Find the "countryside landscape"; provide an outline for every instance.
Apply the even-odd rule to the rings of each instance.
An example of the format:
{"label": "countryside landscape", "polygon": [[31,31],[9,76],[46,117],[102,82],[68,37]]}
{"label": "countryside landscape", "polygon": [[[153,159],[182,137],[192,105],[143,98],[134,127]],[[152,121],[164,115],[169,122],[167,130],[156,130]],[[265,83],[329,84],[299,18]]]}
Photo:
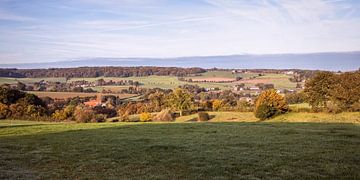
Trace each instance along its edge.
{"label": "countryside landscape", "polygon": [[352,1],[329,1],[325,0],[303,1],[221,1],[213,0],[179,1],[41,1],[33,0],[25,2],[11,0],[0,2],[0,67],[0,179],[360,179],[360,87],[359,14],[360,4]]}

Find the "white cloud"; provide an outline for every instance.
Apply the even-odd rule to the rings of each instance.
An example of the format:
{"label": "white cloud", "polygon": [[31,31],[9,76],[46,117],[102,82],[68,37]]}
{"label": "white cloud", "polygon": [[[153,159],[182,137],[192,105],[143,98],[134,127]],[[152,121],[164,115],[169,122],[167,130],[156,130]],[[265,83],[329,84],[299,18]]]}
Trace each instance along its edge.
{"label": "white cloud", "polygon": [[[33,61],[40,61],[70,59],[85,57],[167,57],[205,55],[217,55],[251,53],[259,54],[272,53],[297,53],[335,51],[347,51],[360,50],[360,19],[347,13],[339,16],[342,11],[360,9],[339,1],[301,0],[297,1],[281,0],[275,2],[266,0],[260,1],[214,0],[206,0],[209,6],[190,9],[194,7],[179,7],[168,14],[162,14],[157,11],[153,12],[153,6],[157,10],[156,4],[160,2],[163,7],[163,1],[132,1],[93,1],[103,6],[114,6],[110,9],[99,9],[100,12],[110,11],[115,13],[114,9],[119,8],[115,17],[107,17],[83,19],[74,19],[70,21],[35,23],[20,27],[0,30],[0,52],[22,52],[12,58],[18,58],[19,62],[28,60]],[[137,10],[134,14],[121,16],[121,10],[123,6]],[[140,4],[145,5],[138,9],[133,5]],[[99,12],[90,10],[92,14]],[[192,12],[187,15],[183,12]]]}

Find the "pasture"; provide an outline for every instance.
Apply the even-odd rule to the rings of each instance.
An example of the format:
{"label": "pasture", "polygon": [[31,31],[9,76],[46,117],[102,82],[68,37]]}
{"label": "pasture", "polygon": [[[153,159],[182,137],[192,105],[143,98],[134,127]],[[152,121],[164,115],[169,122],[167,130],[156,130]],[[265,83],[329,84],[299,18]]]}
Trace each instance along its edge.
{"label": "pasture", "polygon": [[[213,88],[217,87],[223,90],[232,89],[235,84],[241,83],[245,83],[246,86],[253,86],[258,83],[271,83],[275,85],[275,88],[283,88],[294,89],[297,83],[293,83],[288,79],[292,76],[281,74],[266,74],[263,76],[259,76],[255,73],[241,73],[233,74],[229,71],[208,71],[197,76],[187,77],[193,79],[193,81],[197,81],[210,80],[214,79],[219,80],[231,81],[238,76],[245,78],[241,81],[220,83],[216,82],[191,82],[193,83],[178,80],[178,78],[174,76],[159,76],[133,77],[108,77],[86,78],[73,78],[68,81],[69,82],[73,81],[84,80],[92,82],[98,79],[104,79],[105,81],[114,80],[112,81],[127,80],[131,80],[140,82],[142,88],[155,88],[172,89],[185,84],[191,84],[206,88]],[[10,78],[0,77],[0,84],[6,83],[10,84],[14,84],[18,81],[25,83],[30,83],[37,82],[41,80],[56,82],[64,82],[67,80],[64,78]],[[109,86],[105,87],[95,87],[95,89],[100,91],[104,89],[110,89],[121,90],[122,88],[126,88],[129,86],[114,86],[110,87]]]}
{"label": "pasture", "polygon": [[0,179],[147,179],[360,179],[360,128],[358,124],[319,123],[238,122],[174,123],[111,123],[89,124],[61,123],[36,123],[32,122],[1,120],[0,125]]}

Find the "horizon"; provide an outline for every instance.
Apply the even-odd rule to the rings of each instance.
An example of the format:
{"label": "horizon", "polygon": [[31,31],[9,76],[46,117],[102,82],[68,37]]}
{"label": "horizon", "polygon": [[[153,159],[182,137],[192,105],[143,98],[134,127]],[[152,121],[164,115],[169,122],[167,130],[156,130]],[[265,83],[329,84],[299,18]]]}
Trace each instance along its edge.
{"label": "horizon", "polygon": [[40,63],[66,61],[71,61],[75,59],[106,58],[170,58],[239,55],[297,54],[341,52],[355,52],[360,50],[360,2],[351,0],[286,1],[259,0],[250,2],[244,1],[197,0],[193,1],[159,1],[155,0],[139,1],[98,1],[94,0],[88,1],[79,0],[71,1],[44,1],[30,0],[25,2],[19,1],[0,1],[0,64],[19,63]]}

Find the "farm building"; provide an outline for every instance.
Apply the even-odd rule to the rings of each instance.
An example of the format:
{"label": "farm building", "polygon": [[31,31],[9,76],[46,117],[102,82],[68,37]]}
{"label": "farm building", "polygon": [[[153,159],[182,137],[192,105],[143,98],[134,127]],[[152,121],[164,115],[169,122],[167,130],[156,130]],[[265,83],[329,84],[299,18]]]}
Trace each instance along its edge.
{"label": "farm building", "polygon": [[83,103],[87,106],[94,107],[98,106],[102,106],[102,100],[101,102],[102,96],[99,92],[97,95],[97,98],[95,100],[91,100]]}

